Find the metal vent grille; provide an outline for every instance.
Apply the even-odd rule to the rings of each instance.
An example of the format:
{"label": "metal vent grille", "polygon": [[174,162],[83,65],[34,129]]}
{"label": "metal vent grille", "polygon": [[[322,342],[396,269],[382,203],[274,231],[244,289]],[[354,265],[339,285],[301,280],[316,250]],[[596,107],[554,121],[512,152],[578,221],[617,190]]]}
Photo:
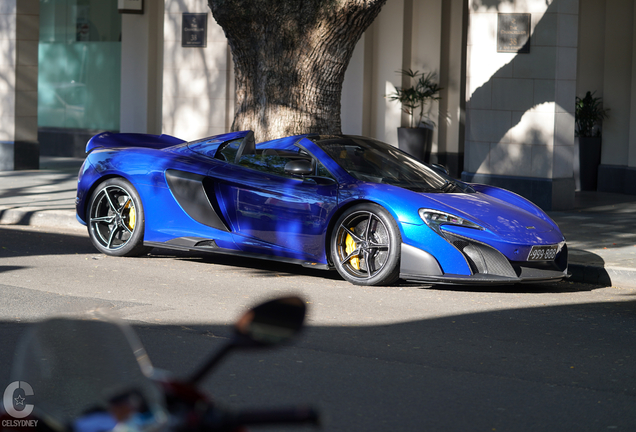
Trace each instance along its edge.
{"label": "metal vent grille", "polygon": [[508,277],[518,277],[512,266],[506,257],[498,251],[487,245],[457,236],[444,231],[443,233],[446,239],[461,252],[464,254],[474,274],[483,274],[498,275]]}

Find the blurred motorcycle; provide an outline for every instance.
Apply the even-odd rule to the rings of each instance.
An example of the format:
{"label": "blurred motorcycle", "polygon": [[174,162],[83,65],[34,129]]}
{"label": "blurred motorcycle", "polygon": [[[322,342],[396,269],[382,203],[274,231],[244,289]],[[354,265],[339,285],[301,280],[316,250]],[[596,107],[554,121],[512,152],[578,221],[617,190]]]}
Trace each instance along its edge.
{"label": "blurred motorcycle", "polygon": [[73,318],[53,318],[33,325],[19,343],[12,374],[15,380],[5,390],[2,401],[5,409],[0,418],[1,431],[109,432],[178,432],[182,431],[221,432],[245,431],[246,426],[273,424],[319,424],[319,414],[309,406],[297,406],[273,410],[230,410],[207,397],[196,385],[226,356],[237,349],[269,347],[283,343],[294,337],[302,328],[306,312],[305,302],[297,297],[282,297],[259,305],[247,311],[235,324],[233,336],[186,380],[177,380],[162,371],[153,368],[143,347],[131,327],[122,322],[95,317]]}

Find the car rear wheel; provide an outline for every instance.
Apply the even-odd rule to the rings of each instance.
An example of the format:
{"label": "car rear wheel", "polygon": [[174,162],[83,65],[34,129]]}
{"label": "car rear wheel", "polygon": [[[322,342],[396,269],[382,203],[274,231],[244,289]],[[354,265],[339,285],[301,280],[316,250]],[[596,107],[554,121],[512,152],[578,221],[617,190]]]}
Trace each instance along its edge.
{"label": "car rear wheel", "polygon": [[399,277],[401,237],[397,224],[388,212],[382,207],[376,204],[367,203],[357,205],[347,210],[338,220],[333,231],[331,242],[331,250],[332,260],[337,270],[344,279],[356,285],[388,285],[394,283]]}
{"label": "car rear wheel", "polygon": [[99,185],[92,194],[89,205],[88,232],[94,246],[103,253],[112,256],[137,256],[146,252],[150,249],[143,246],[144,221],[145,219],[140,197],[134,187],[127,180],[120,178],[113,178],[107,180]]}

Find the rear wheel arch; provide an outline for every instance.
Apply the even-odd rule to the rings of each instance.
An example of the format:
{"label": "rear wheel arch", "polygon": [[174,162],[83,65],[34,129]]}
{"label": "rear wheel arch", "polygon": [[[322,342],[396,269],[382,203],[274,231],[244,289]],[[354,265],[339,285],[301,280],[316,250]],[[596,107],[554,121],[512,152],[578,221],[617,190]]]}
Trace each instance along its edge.
{"label": "rear wheel arch", "polygon": [[89,189],[85,193],[85,197],[83,205],[83,210],[85,217],[85,222],[88,222],[89,208],[91,199],[96,189],[103,183],[110,179],[115,178],[121,178],[125,180],[130,181],[122,176],[114,174],[110,174],[99,178],[93,182]]}

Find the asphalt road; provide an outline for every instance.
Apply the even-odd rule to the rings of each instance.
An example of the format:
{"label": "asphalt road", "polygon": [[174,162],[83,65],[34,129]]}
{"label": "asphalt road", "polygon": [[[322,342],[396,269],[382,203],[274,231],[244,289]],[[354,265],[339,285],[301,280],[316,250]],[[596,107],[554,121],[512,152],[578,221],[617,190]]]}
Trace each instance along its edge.
{"label": "asphalt road", "polygon": [[483,288],[404,285],[376,288],[355,287],[341,280],[337,274],[288,265],[229,257],[156,251],[143,258],[111,258],[97,253],[83,230],[60,232],[1,226],[0,235],[0,391],[11,381],[10,370],[19,334],[33,321],[55,314],[98,307],[112,310],[135,326],[155,365],[185,377],[206,355],[222,345],[230,333],[228,326],[248,307],[266,298],[290,292],[302,295],[309,305],[308,327],[296,343],[276,349],[238,353],[227,359],[204,384],[219,401],[238,406],[265,406],[311,402],[320,408],[327,419],[324,431],[581,431],[634,430],[636,426],[636,290],[598,287],[571,283]]}

